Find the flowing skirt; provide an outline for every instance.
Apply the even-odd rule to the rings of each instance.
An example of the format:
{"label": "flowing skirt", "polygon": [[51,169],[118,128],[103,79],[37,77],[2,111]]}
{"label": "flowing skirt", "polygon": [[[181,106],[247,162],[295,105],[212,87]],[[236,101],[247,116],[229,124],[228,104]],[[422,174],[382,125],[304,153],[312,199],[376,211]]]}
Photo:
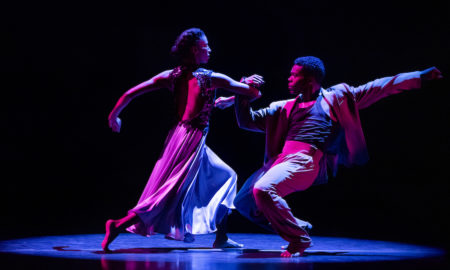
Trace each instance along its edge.
{"label": "flowing skirt", "polygon": [[138,223],[126,229],[131,232],[146,236],[157,233],[167,234],[178,240],[182,240],[185,233],[200,234],[212,233],[217,230],[216,226],[229,211],[234,208],[233,201],[236,195],[236,173],[215,154],[205,143],[207,129],[199,129],[179,122],[170,132],[165,142],[163,151],[153,170],[146,186],[137,204],[129,213],[136,213],[140,219]]}

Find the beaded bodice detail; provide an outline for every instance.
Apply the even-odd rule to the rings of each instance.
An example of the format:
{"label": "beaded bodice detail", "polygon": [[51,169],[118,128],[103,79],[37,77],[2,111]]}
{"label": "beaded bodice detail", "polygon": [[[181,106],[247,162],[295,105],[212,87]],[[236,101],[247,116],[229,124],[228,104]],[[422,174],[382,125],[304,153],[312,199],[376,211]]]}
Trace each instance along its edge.
{"label": "beaded bodice detail", "polygon": [[[193,127],[202,129],[208,127],[209,123],[209,119],[214,106],[215,93],[215,89],[211,87],[211,76],[213,71],[202,68],[197,68],[192,74],[197,80],[200,87],[201,96],[206,99],[202,108],[193,118],[181,121],[182,123]],[[177,79],[181,77],[187,70],[181,66],[174,68],[170,75],[172,86],[173,90]]]}

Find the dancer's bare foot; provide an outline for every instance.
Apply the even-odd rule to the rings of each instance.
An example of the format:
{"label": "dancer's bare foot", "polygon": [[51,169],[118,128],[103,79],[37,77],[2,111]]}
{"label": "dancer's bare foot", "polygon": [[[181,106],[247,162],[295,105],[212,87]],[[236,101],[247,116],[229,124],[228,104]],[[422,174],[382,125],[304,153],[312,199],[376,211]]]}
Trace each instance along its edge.
{"label": "dancer's bare foot", "polygon": [[116,225],[116,221],[114,220],[108,220],[105,225],[106,232],[105,235],[104,240],[103,240],[101,245],[103,250],[106,252],[111,252],[111,250],[109,248],[109,246],[114,239],[119,235],[119,230]]}
{"label": "dancer's bare foot", "polygon": [[[282,250],[286,250],[288,247],[288,245],[282,245],[281,248]],[[311,247],[315,246],[314,245],[312,241],[311,242],[308,248]]]}
{"label": "dancer's bare foot", "polygon": [[281,257],[291,257],[302,256],[304,252],[311,244],[311,242],[307,242],[293,243],[291,242],[285,251],[281,253]]}
{"label": "dancer's bare foot", "polygon": [[286,250],[285,251],[281,253],[281,257],[285,257],[287,258],[301,256],[300,253],[291,254],[291,253]]}
{"label": "dancer's bare foot", "polygon": [[243,248],[244,245],[242,244],[240,244],[228,238],[227,240],[219,241],[216,238],[216,240],[213,244],[213,248]]}

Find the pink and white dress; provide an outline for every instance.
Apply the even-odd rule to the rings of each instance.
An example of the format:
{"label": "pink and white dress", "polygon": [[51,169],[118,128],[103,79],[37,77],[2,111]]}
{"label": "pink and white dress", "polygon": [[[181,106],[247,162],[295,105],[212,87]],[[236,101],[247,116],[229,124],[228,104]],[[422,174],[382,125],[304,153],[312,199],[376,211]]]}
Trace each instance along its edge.
{"label": "pink and white dress", "polygon": [[[167,234],[178,240],[183,240],[185,233],[200,234],[212,233],[217,230],[216,226],[229,211],[234,208],[233,201],[236,195],[236,173],[215,154],[205,143],[208,131],[208,125],[211,112],[214,106],[215,89],[211,88],[211,75],[212,71],[200,68],[193,73],[201,89],[201,95],[207,100],[198,114],[191,119],[179,122],[171,129],[165,142],[163,151],[153,170],[146,186],[137,204],[129,213],[136,213],[140,219],[138,223],[126,229],[131,232],[146,236],[157,233]],[[184,71],[179,67],[173,70],[171,74],[173,86]]]}

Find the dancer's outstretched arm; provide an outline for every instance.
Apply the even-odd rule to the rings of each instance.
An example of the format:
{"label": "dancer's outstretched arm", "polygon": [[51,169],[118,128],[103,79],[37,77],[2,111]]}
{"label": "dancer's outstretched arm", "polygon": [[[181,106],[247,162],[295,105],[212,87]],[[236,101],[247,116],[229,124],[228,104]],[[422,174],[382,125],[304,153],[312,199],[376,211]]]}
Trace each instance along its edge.
{"label": "dancer's outstretched arm", "polygon": [[[264,82],[263,77],[259,75],[255,74],[248,77],[243,77],[240,82],[248,85],[256,87],[260,87]],[[235,100],[235,96],[231,96],[227,97],[220,97],[215,100],[215,107],[219,108],[220,109],[224,109],[234,105]]]}
{"label": "dancer's outstretched arm", "polygon": [[[250,105],[251,100],[247,97],[237,94],[239,95],[227,97],[220,97],[215,100],[215,107],[222,109],[228,108],[230,106],[236,103],[235,110],[237,121],[239,127],[248,130],[258,132],[265,132],[265,119],[267,115],[273,114],[276,110],[280,108],[279,103],[274,103],[270,106],[266,108],[257,111],[253,111]],[[255,74],[248,77],[242,77],[241,82],[250,85],[261,86],[264,82],[263,78],[259,75]]]}
{"label": "dancer's outstretched arm", "polygon": [[359,110],[367,107],[379,100],[387,96],[395,94],[412,89],[416,89],[420,88],[423,81],[441,79],[443,74],[435,67],[432,67],[425,70],[405,73],[398,74],[394,76],[377,79],[373,81],[357,87],[353,87],[343,84],[352,94]]}
{"label": "dancer's outstretched arm", "polygon": [[109,127],[115,132],[120,132],[121,125],[121,121],[119,117],[120,112],[136,97],[148,92],[158,89],[163,88],[170,88],[170,81],[169,76],[172,70],[166,70],[146,81],[141,83],[125,92],[119,99],[111,112],[108,117]]}
{"label": "dancer's outstretched arm", "polygon": [[247,84],[236,81],[226,75],[219,73],[213,72],[211,78],[212,88],[222,88],[229,91],[240,95],[247,96],[253,100],[258,98],[262,95],[259,90],[255,88],[263,84],[264,82],[263,77],[259,75],[253,75],[252,83]]}

